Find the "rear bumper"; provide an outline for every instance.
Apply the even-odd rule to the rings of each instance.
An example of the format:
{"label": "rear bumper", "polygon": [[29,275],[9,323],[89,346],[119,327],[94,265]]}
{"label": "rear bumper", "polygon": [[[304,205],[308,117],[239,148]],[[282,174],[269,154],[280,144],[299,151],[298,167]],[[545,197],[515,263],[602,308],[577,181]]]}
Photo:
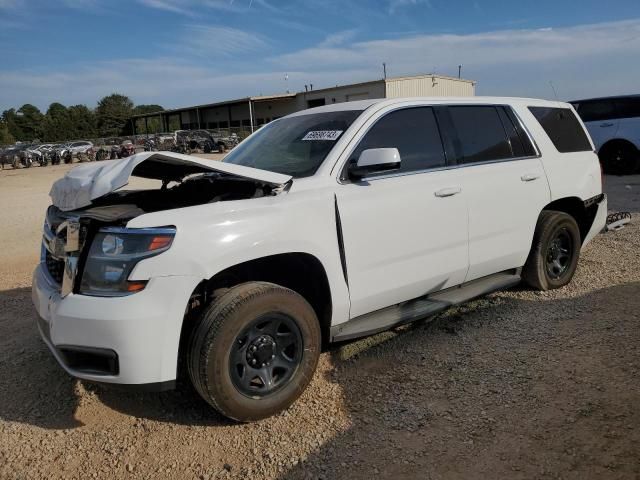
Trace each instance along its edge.
{"label": "rear bumper", "polygon": [[33,274],[32,299],[38,314],[38,328],[43,339],[62,368],[74,377],[100,383],[107,383],[146,389],[166,389],[171,387],[176,378],[179,342],[184,314],[190,296],[198,282],[196,278],[180,276],[151,278],[145,290],[133,295],[115,298],[94,297],[72,294],[62,298],[58,286],[52,282],[40,264]]}
{"label": "rear bumper", "polygon": [[606,194],[603,194],[600,200],[596,203],[597,207],[596,213],[591,227],[584,239],[582,246],[583,249],[594,237],[604,229],[606,225],[606,221],[608,210],[607,198]]}

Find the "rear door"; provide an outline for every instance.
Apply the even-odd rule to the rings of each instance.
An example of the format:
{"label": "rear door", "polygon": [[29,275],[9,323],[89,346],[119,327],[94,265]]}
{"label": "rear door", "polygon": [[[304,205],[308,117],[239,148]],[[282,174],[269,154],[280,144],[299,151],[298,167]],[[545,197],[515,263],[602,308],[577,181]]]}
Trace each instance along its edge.
{"label": "rear door", "polygon": [[593,141],[595,147],[597,151],[609,140],[616,138],[619,125],[619,121],[615,102],[611,99],[600,99],[574,103],[574,107],[583,121]]}
{"label": "rear door", "polygon": [[399,109],[379,113],[370,122],[370,127],[347,157],[349,161],[355,160],[364,149],[394,147],[398,149],[401,157],[401,170],[353,181],[343,175],[336,189],[337,212],[340,218],[351,304],[351,318],[462,283],[468,269],[467,214],[465,195],[460,186],[458,169],[447,170],[446,158],[437,121],[433,108],[425,106]]}
{"label": "rear door", "polygon": [[615,100],[616,110],[619,116],[617,134],[617,138],[625,139],[631,142],[638,148],[640,148],[640,96],[633,96],[629,97],[622,97]]}
{"label": "rear door", "polygon": [[479,105],[447,106],[447,116],[450,123],[446,133],[454,138],[458,169],[461,175],[461,184],[468,204],[469,218],[469,269],[465,282],[502,271],[523,266],[530,250],[535,226],[540,212],[549,201],[550,193],[543,167],[536,150],[511,108],[507,106]]}

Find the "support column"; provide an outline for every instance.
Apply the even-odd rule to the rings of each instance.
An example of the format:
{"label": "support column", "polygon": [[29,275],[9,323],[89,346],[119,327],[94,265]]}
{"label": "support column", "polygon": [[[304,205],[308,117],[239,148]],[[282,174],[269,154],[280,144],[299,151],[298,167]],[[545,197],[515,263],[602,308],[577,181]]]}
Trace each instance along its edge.
{"label": "support column", "polygon": [[254,132],[254,128],[253,111],[251,99],[250,98],[248,102],[249,106],[249,112],[250,126],[251,132],[252,134]]}

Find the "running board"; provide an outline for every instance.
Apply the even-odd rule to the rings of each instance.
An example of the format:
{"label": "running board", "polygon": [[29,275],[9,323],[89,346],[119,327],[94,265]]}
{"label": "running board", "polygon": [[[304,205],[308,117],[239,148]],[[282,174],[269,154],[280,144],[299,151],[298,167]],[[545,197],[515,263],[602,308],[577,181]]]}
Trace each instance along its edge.
{"label": "running board", "polygon": [[344,323],[331,327],[330,333],[332,342],[349,340],[374,334],[404,324],[425,318],[440,312],[452,306],[457,305],[489,293],[516,285],[521,281],[521,269],[519,268],[491,275],[440,291],[356,317]]}

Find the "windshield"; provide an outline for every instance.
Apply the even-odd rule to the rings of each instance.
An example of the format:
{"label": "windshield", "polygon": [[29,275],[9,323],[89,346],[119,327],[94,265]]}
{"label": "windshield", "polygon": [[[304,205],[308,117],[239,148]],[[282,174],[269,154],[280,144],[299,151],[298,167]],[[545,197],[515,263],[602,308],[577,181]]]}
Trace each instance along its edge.
{"label": "windshield", "polygon": [[311,114],[280,119],[265,126],[234,149],[223,161],[227,163],[237,164],[289,175],[295,178],[310,176],[315,173],[342,134],[362,112],[361,110],[349,110]]}

